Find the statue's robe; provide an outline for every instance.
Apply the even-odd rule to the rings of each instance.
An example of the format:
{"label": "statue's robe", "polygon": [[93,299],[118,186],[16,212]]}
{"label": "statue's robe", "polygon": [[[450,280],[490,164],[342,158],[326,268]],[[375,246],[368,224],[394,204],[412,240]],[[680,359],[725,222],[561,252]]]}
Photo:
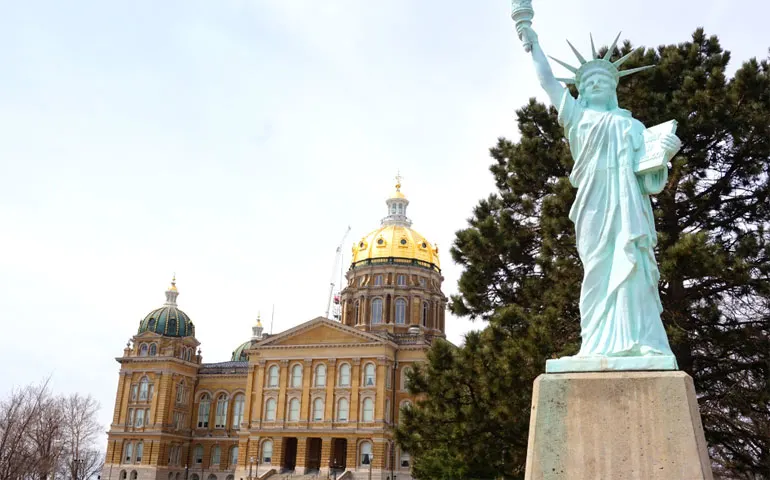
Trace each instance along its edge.
{"label": "statue's robe", "polygon": [[559,106],[559,123],[564,129],[575,163],[569,179],[578,192],[569,214],[576,227],[577,249],[584,268],[580,302],[582,346],[578,356],[673,355],[660,317],[662,306],[658,291],[659,273],[654,254],[657,239],[649,194],[643,178],[638,179],[633,169],[642,151],[644,126],[626,110],[616,109],[606,112],[594,111],[583,106],[565,90]]}

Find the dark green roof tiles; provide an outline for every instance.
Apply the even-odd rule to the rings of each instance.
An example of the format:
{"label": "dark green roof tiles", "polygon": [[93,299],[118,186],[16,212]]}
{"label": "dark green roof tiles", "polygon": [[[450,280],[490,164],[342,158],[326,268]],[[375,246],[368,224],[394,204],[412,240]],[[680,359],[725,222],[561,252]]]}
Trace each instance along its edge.
{"label": "dark green roof tiles", "polygon": [[152,311],[141,321],[138,333],[140,334],[146,331],[154,332],[164,336],[177,337],[195,336],[195,331],[194,326],[188,315],[175,306],[169,305],[165,305]]}

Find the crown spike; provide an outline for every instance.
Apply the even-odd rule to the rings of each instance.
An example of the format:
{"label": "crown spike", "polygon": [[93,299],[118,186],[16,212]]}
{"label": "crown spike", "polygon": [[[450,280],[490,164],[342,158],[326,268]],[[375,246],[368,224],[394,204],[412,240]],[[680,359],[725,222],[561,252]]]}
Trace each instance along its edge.
{"label": "crown spike", "polygon": [[604,57],[604,61],[605,60],[609,61],[617,46],[617,43],[622,33],[622,31],[618,33],[618,34],[610,47]]}
{"label": "crown spike", "polygon": [[649,65],[636,68],[635,68],[622,71],[619,72],[618,77],[621,78],[642,71],[649,69],[654,67],[654,65]]}
{"label": "crown spike", "polygon": [[592,54],[593,59],[597,59],[600,57],[599,56],[595,48],[594,40],[593,39],[592,34],[589,33],[590,40],[591,44]]}
{"label": "crown spike", "polygon": [[574,77],[570,78],[562,78],[556,77],[555,79],[568,85],[570,84],[574,84],[576,83],[576,79]]}
{"label": "crown spike", "polygon": [[617,61],[613,62],[613,65],[617,68],[618,68],[640,48],[642,48],[643,47],[639,47],[635,49],[623,56],[619,59]]}
{"label": "crown spike", "polygon": [[569,70],[573,73],[577,73],[578,72],[578,68],[572,66],[564,62],[549,55],[549,59],[550,58],[564,67]]}
{"label": "crown spike", "polygon": [[585,58],[581,55],[577,49],[567,40],[567,42],[569,46],[581,64],[585,64],[586,62]]}

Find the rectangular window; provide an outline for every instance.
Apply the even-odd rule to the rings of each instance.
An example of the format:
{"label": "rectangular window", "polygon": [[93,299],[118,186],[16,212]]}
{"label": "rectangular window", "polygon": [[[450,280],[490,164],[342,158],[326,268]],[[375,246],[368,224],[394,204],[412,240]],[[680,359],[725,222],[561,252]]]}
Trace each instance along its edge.
{"label": "rectangular window", "polygon": [[392,374],[391,369],[389,366],[386,370],[386,388],[390,389],[392,384],[391,381],[391,376]]}
{"label": "rectangular window", "polygon": [[383,277],[380,273],[379,275],[376,275],[375,278],[374,285],[377,286],[381,286],[383,282]]}
{"label": "rectangular window", "polygon": [[135,426],[138,427],[142,427],[144,424],[144,410],[142,409],[137,409],[136,412],[136,417]]}
{"label": "rectangular window", "polygon": [[136,401],[137,400],[138,392],[138,385],[135,384],[131,386],[131,397],[130,397],[132,401]]}
{"label": "rectangular window", "polygon": [[397,278],[397,285],[400,286],[406,286],[407,282],[406,281],[406,275],[398,275]]}
{"label": "rectangular window", "polygon": [[148,426],[149,426],[150,422],[150,409],[148,408],[149,409],[145,409],[145,413],[144,418],[145,416],[145,425]]}
{"label": "rectangular window", "polygon": [[133,426],[134,422],[134,409],[129,409],[128,411],[128,415],[127,422],[128,426]]}
{"label": "rectangular window", "polygon": [[152,401],[154,389],[154,385],[152,384],[150,384],[148,390],[148,394],[147,399]]}
{"label": "rectangular window", "polygon": [[421,287],[425,287],[426,285],[426,279],[421,277],[419,279],[419,283]]}

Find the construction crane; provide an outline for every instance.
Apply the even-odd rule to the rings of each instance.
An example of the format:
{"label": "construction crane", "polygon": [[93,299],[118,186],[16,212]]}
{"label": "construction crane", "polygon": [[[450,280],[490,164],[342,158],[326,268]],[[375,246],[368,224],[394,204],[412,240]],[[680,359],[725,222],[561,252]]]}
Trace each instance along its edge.
{"label": "construction crane", "polygon": [[[329,293],[327,301],[326,306],[325,318],[330,318],[329,315],[331,308],[335,284],[335,278],[337,270],[340,265],[342,256],[342,249],[345,241],[352,227],[348,226],[339,244],[336,249],[335,261],[331,277]],[[338,297],[335,301],[339,302]],[[334,315],[338,317],[340,315]]]}

